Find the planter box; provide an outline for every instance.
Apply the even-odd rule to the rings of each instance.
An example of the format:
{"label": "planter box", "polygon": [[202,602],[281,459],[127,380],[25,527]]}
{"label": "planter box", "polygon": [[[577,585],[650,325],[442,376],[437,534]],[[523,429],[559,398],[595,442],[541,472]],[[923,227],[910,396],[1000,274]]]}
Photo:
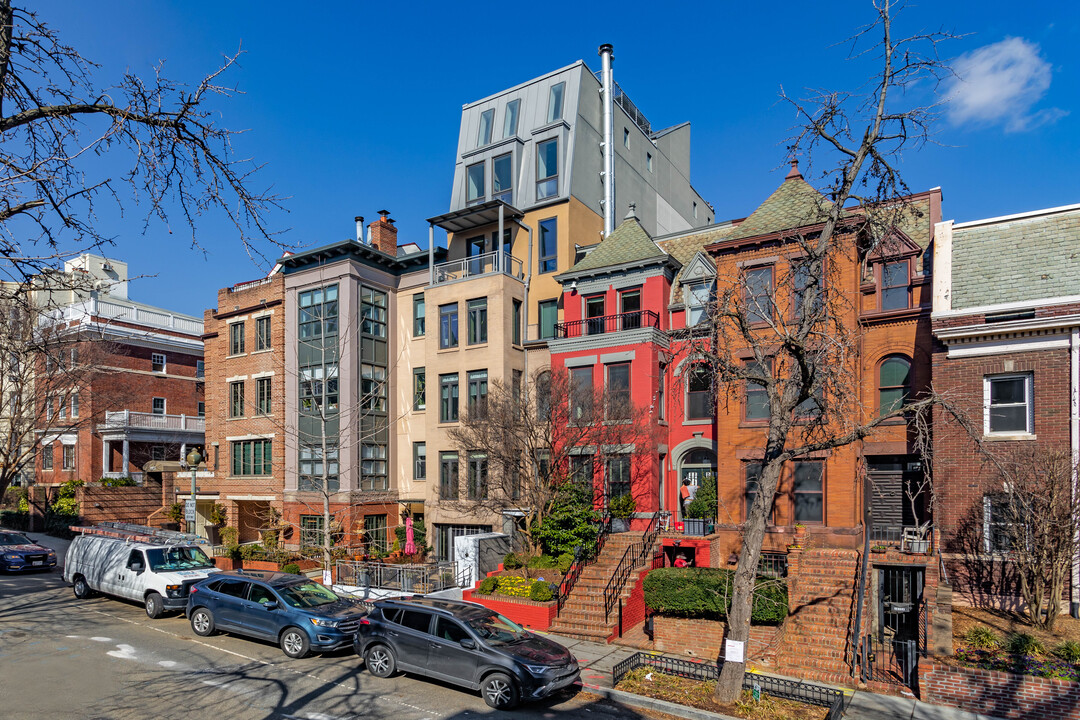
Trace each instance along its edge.
{"label": "planter box", "polygon": [[277,562],[250,560],[241,560],[240,565],[243,569],[250,570],[279,571],[280,567]]}
{"label": "planter box", "polygon": [[477,603],[503,615],[513,621],[525,627],[535,630],[547,630],[553,622],[557,613],[557,601],[541,603],[525,599],[521,599],[498,596],[474,594],[474,590],[464,590],[463,595],[463,600]]}
{"label": "planter box", "polygon": [[692,536],[705,536],[707,521],[704,519],[686,519],[683,521],[684,525],[684,534]]}
{"label": "planter box", "polygon": [[235,560],[230,557],[214,557],[213,561],[216,567],[223,570],[231,570],[240,569],[242,566],[242,560]]}

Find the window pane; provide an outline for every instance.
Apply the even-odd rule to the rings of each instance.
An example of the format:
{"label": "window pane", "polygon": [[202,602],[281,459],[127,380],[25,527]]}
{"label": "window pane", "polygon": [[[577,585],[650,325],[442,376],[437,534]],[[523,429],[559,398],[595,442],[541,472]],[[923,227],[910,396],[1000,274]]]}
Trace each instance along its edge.
{"label": "window pane", "polygon": [[481,114],[477,145],[482,146],[491,143],[492,128],[494,120],[494,109],[488,109]]}
{"label": "window pane", "polygon": [[557,320],[557,301],[544,301],[539,304],[539,325],[540,337],[543,339],[549,339],[554,337]]}
{"label": "window pane", "polygon": [[484,163],[477,163],[467,168],[467,202],[473,202],[482,201],[485,195],[484,182]]}
{"label": "window pane", "polygon": [[993,407],[990,411],[990,431],[995,432],[1027,432],[1027,418],[1028,414],[1026,405],[1008,407]]}
{"label": "window pane", "polygon": [[910,364],[905,360],[901,358],[889,358],[882,363],[880,374],[880,385],[883,387],[905,386],[908,381],[908,377],[910,369]]}
{"label": "window pane", "polygon": [[499,199],[512,205],[512,188],[513,184],[512,157],[509,153],[498,157],[493,160],[493,199]]}
{"label": "window pane", "polygon": [[539,200],[558,195],[558,139],[553,139],[537,144],[537,199]]}
{"label": "window pane", "polygon": [[751,323],[765,322],[772,318],[772,268],[758,268],[746,271],[745,278],[746,286],[745,290],[746,298],[746,318]]}
{"label": "window pane", "polygon": [[881,414],[884,415],[892,412],[904,406],[905,398],[905,392],[903,388],[895,388],[891,389],[884,389],[880,390],[880,400],[879,402]]}
{"label": "window pane", "polygon": [[562,108],[565,83],[559,83],[551,87],[549,97],[547,122],[553,122],[562,118]]}
{"label": "window pane", "polygon": [[540,273],[554,272],[557,268],[558,238],[556,217],[540,221]]}
{"label": "window pane", "polygon": [[820,463],[814,462],[801,462],[795,464],[794,473],[794,489],[796,493],[801,492],[822,492],[822,467]]}
{"label": "window pane", "polygon": [[1015,403],[1024,403],[1026,398],[1026,378],[1010,378],[1006,379],[991,380],[991,405]]}
{"label": "window pane", "polygon": [[517,134],[518,112],[520,104],[520,100],[513,100],[508,103],[505,110],[503,136],[504,138],[513,136]]}

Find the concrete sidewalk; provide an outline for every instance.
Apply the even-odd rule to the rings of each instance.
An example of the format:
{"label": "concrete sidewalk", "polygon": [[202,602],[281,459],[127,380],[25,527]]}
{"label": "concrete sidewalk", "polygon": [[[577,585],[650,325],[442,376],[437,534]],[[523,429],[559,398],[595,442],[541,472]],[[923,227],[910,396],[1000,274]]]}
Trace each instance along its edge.
{"label": "concrete sidewalk", "polygon": [[[843,691],[849,698],[844,715],[845,720],[999,720],[994,717],[967,712],[956,708],[925,703],[914,698],[889,696],[863,691],[852,691],[847,688],[836,688]],[[638,652],[634,649],[621,646],[580,640],[551,633],[542,633],[567,647],[577,658],[581,667],[581,679],[584,686],[602,690],[612,690],[612,670],[616,664]],[[696,710],[690,716],[699,718],[701,712]]]}

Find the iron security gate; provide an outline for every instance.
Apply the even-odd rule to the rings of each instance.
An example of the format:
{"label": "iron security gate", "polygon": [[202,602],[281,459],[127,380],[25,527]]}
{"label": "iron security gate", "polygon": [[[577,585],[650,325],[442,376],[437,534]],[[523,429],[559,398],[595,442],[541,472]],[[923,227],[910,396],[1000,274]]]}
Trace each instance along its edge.
{"label": "iron security gate", "polygon": [[876,628],[863,639],[861,650],[862,679],[913,687],[917,676],[916,672],[919,655],[926,655],[927,616],[924,598],[924,568],[902,567],[877,567],[876,571],[878,578],[878,608]]}

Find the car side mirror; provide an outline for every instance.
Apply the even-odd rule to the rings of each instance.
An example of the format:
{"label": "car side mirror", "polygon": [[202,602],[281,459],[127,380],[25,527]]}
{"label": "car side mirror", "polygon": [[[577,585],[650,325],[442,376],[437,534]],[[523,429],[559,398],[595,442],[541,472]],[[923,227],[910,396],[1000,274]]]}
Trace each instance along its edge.
{"label": "car side mirror", "polygon": [[277,601],[271,601],[269,602],[261,603],[265,610],[274,610],[278,609],[280,605]]}
{"label": "car side mirror", "polygon": [[130,570],[131,570],[137,574],[143,573],[144,568],[143,564],[137,562],[133,563],[129,566]]}
{"label": "car side mirror", "polygon": [[476,648],[476,643],[473,639],[469,638],[463,638],[459,643],[462,648],[471,650]]}

